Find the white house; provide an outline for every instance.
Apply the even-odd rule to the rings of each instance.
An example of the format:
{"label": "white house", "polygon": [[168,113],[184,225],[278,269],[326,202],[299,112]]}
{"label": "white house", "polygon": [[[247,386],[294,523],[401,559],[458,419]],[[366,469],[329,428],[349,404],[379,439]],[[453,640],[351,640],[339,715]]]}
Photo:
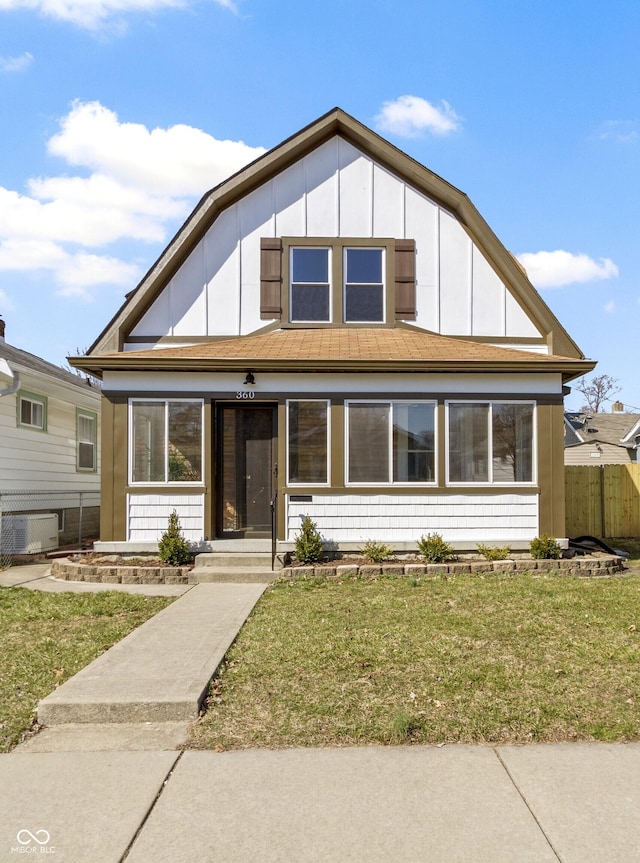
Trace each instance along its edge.
{"label": "white house", "polygon": [[520,548],[539,533],[564,537],[563,434],[563,385],[593,368],[534,289],[523,270],[464,195],[337,107],[205,195],[174,239],[84,357],[71,360],[75,366],[103,378],[103,463],[101,539],[107,548],[153,547],[175,508],[187,537],[206,549],[220,539],[270,536],[273,502],[276,540],[282,550],[293,542],[303,515],[311,516],[326,539],[344,547],[371,538],[410,548],[423,533],[436,531],[459,549],[490,541]]}
{"label": "white house", "polygon": [[5,342],[5,322],[0,319],[0,511],[2,515],[0,548],[4,553],[43,551],[56,547],[59,542],[77,542],[81,528],[85,537],[97,535],[99,516],[99,421],[101,406],[100,387],[91,385],[86,378],[65,370]]}

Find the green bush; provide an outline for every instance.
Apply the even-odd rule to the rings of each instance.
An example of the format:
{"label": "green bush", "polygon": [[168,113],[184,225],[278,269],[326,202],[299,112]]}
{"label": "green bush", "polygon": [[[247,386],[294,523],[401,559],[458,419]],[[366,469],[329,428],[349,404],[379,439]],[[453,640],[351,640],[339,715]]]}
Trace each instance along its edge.
{"label": "green bush", "polygon": [[481,555],[487,560],[492,561],[503,560],[509,557],[510,551],[510,547],[507,546],[503,547],[491,546],[483,544],[478,544],[477,549],[480,555]]}
{"label": "green bush", "polygon": [[445,542],[440,534],[436,533],[429,533],[425,536],[421,536],[417,543],[420,555],[425,560],[430,563],[441,563],[445,562],[454,556],[454,550],[449,544]]}
{"label": "green bush", "polygon": [[178,514],[174,508],[169,517],[168,526],[167,531],[163,533],[159,542],[159,556],[161,561],[170,565],[178,566],[189,563],[191,559],[191,552],[189,544],[182,534]]}
{"label": "green bush", "polygon": [[562,550],[556,540],[543,533],[542,535],[531,540],[530,545],[531,556],[535,559],[556,559],[560,558],[562,554]]}
{"label": "green bush", "polygon": [[295,548],[296,558],[303,563],[312,563],[320,560],[324,551],[322,538],[318,530],[315,522],[313,522],[309,516],[305,516],[302,522],[300,532],[295,540]]}
{"label": "green bush", "polygon": [[393,550],[386,544],[372,540],[367,540],[361,549],[361,551],[366,560],[376,563],[380,563],[390,558],[393,554]]}

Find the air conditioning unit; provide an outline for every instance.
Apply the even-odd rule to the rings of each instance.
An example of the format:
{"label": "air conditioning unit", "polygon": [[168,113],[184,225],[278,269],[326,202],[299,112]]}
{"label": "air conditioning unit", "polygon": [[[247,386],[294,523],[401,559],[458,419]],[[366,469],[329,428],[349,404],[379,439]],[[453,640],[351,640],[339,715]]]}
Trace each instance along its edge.
{"label": "air conditioning unit", "polygon": [[0,520],[0,548],[4,554],[30,554],[48,551],[58,548],[58,516],[54,513],[48,514],[18,514],[2,516]]}

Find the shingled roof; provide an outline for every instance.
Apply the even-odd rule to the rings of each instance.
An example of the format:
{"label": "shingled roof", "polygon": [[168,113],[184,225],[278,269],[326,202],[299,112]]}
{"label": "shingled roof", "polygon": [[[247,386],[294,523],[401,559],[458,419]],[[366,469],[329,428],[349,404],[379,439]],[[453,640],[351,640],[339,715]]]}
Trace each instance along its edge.
{"label": "shingled roof", "polygon": [[300,371],[304,370],[333,371],[373,370],[400,371],[502,370],[513,371],[559,371],[566,381],[590,371],[595,364],[590,361],[514,349],[440,335],[406,327],[387,328],[361,327],[276,329],[258,334],[214,340],[183,346],[96,355],[74,359],[74,365],[96,374],[109,370],[235,370],[240,366],[268,370]]}

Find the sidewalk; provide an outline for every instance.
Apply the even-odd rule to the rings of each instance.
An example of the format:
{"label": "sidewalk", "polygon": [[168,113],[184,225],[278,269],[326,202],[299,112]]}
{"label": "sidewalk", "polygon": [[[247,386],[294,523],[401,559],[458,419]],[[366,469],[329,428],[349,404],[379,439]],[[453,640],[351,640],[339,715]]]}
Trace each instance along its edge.
{"label": "sidewalk", "polygon": [[[60,707],[65,721],[76,708],[86,721],[110,711],[124,722],[53,725],[0,759],[0,863],[52,853],[58,863],[179,863],[197,860],[221,863],[545,863],[632,863],[640,859],[640,744],[569,744],[491,747],[473,746],[425,746],[213,752],[180,750],[198,697],[194,681],[209,678],[264,585],[198,585],[42,702],[54,714]],[[178,722],[164,722],[167,704],[191,711]],[[44,572],[32,572],[28,585],[38,589],[48,581]]]}

